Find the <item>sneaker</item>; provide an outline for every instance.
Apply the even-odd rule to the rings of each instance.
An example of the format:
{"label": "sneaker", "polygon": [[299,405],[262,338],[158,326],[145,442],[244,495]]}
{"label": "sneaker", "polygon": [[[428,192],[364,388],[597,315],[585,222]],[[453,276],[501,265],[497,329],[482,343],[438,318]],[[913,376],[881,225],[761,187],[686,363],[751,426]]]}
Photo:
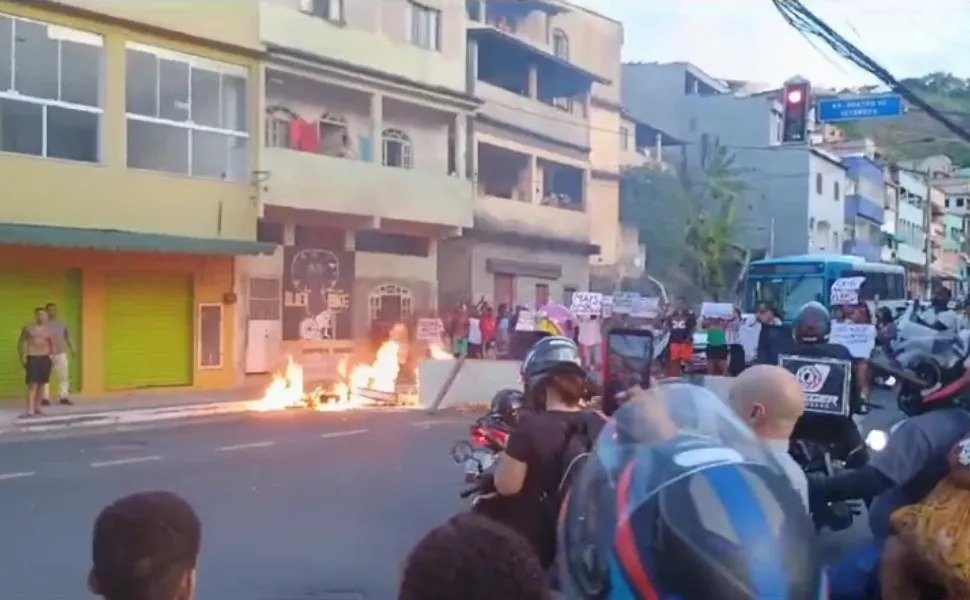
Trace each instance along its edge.
{"label": "sneaker", "polygon": [[70,399],[66,398],[62,398],[59,402],[60,405],[71,406],[75,405],[74,404]]}

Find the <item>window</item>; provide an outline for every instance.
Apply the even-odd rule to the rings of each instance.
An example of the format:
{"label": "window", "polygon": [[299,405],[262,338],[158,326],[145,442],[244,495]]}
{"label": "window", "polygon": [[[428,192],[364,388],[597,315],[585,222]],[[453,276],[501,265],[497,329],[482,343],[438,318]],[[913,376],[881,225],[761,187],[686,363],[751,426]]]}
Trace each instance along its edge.
{"label": "window", "polygon": [[221,304],[200,304],[198,319],[199,334],[198,353],[198,363],[200,369],[220,369],[223,365],[223,338],[222,334],[223,314],[223,308]]}
{"label": "window", "polygon": [[290,148],[292,139],[291,130],[291,125],[296,116],[293,112],[285,108],[273,106],[266,110],[265,143],[266,147],[286,148]]}
{"label": "window", "polygon": [[127,133],[128,167],[210,178],[241,181],[249,180],[248,73],[246,68],[129,42],[126,46],[127,67],[126,90]]}
{"label": "window", "polygon": [[821,173],[816,173],[816,192],[819,196],[823,193],[823,178]]}
{"label": "window", "polygon": [[343,116],[325,113],[319,117],[318,125],[320,144],[320,152],[325,155],[337,157],[353,157],[353,148],[350,140],[347,120]]}
{"label": "window", "polygon": [[382,132],[383,152],[383,164],[386,166],[411,169],[412,167],[412,143],[409,137],[402,131],[395,129],[386,129]]}
{"label": "window", "polygon": [[276,321],[281,319],[281,302],[280,279],[274,278],[251,278],[248,282],[248,298],[247,307],[249,320],[269,320]]}
{"label": "window", "polygon": [[563,302],[564,306],[568,307],[572,305],[573,295],[578,292],[578,288],[574,286],[565,286],[563,292]]}
{"label": "window", "polygon": [[833,193],[835,201],[840,199],[840,187],[839,182],[835,181],[833,187]]}
{"label": "window", "polygon": [[540,283],[535,285],[535,295],[536,307],[539,308],[546,306],[549,302],[550,296],[549,284]]}
{"label": "window", "polygon": [[620,127],[620,148],[625,151],[629,149],[629,129],[625,127]]}
{"label": "window", "polygon": [[409,1],[410,31],[409,41],[415,45],[430,50],[441,51],[441,36],[440,32],[441,22],[441,12],[437,10]]}
{"label": "window", "polygon": [[103,39],[98,35],[30,20],[0,15],[0,151],[86,162],[100,162],[100,131],[102,111],[102,81]]}
{"label": "window", "polygon": [[568,38],[564,31],[560,29],[553,29],[551,37],[553,53],[556,57],[566,60],[568,60],[570,55]]}
{"label": "window", "polygon": [[316,17],[330,21],[339,23],[343,21],[343,10],[342,0],[301,0],[301,10]]}

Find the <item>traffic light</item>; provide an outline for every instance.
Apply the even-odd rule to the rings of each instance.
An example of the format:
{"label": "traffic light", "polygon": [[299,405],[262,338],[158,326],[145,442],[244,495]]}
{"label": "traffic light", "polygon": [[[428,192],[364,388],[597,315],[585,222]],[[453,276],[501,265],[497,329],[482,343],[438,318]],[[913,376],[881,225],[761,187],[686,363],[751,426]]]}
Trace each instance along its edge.
{"label": "traffic light", "polygon": [[785,86],[783,94],[783,119],[782,142],[787,143],[805,142],[807,136],[808,112],[810,97],[810,85],[807,81],[800,83],[793,83]]}

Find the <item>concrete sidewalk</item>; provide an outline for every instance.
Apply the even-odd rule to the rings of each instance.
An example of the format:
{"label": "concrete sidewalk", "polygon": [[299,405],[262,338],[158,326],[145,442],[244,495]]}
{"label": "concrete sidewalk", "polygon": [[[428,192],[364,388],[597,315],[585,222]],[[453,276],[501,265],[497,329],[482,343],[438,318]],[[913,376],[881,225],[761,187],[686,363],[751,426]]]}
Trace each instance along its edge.
{"label": "concrete sidewalk", "polygon": [[187,391],[181,392],[155,392],[133,393],[94,398],[78,398],[74,406],[53,405],[43,408],[44,415],[32,418],[22,418],[23,408],[18,405],[6,404],[9,408],[0,408],[0,437],[16,433],[36,433],[83,427],[99,427],[196,417],[226,415],[252,411],[256,400],[261,397],[265,386],[261,383],[251,383],[233,390],[202,392]]}

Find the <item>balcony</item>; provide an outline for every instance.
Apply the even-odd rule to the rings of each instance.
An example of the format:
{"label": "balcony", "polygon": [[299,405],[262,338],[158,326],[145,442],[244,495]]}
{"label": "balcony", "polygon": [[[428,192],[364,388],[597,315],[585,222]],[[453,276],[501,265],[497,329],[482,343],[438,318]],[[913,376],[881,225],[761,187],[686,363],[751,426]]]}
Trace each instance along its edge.
{"label": "balcony", "polygon": [[486,102],[479,114],[496,123],[527,131],[551,139],[580,148],[588,149],[590,144],[589,135],[589,122],[581,115],[568,112],[554,106],[508,91],[500,87],[480,81],[475,82],[474,95]]}
{"label": "balcony", "polygon": [[467,179],[413,169],[386,167],[378,163],[335,157],[283,148],[267,148],[262,151],[260,169],[269,172],[268,189],[262,196],[266,204],[301,210],[321,211],[368,217],[377,217],[419,223],[457,227],[470,227],[473,223],[474,202],[472,184]]}
{"label": "balcony", "polygon": [[860,217],[881,225],[884,219],[884,208],[882,203],[878,203],[858,194],[846,195],[845,210],[846,219],[852,219]]}
{"label": "balcony", "polygon": [[926,257],[925,252],[915,247],[905,243],[898,244],[897,253],[897,259],[899,262],[913,266],[924,266]]}
{"label": "balcony", "polygon": [[590,240],[590,221],[587,213],[535,203],[521,202],[499,197],[485,195],[478,197],[475,214],[476,228],[502,232],[513,232],[519,234],[588,244]]}
{"label": "balcony", "polygon": [[466,86],[465,71],[464,33],[459,26],[453,29],[446,24],[460,22],[461,8],[449,8],[441,22],[440,51],[429,50],[407,42],[405,25],[408,21],[407,3],[369,0],[362,6],[352,10],[357,14],[368,14],[375,18],[369,23],[336,23],[299,11],[294,1],[290,6],[268,1],[260,2],[259,37],[272,51],[274,47],[300,52],[338,64],[342,63],[370,71],[393,74],[395,77],[427,86],[464,92]]}
{"label": "balcony", "polygon": [[867,241],[857,240],[848,240],[843,245],[843,253],[863,257],[868,261],[875,262],[880,262],[882,255],[882,247]]}

